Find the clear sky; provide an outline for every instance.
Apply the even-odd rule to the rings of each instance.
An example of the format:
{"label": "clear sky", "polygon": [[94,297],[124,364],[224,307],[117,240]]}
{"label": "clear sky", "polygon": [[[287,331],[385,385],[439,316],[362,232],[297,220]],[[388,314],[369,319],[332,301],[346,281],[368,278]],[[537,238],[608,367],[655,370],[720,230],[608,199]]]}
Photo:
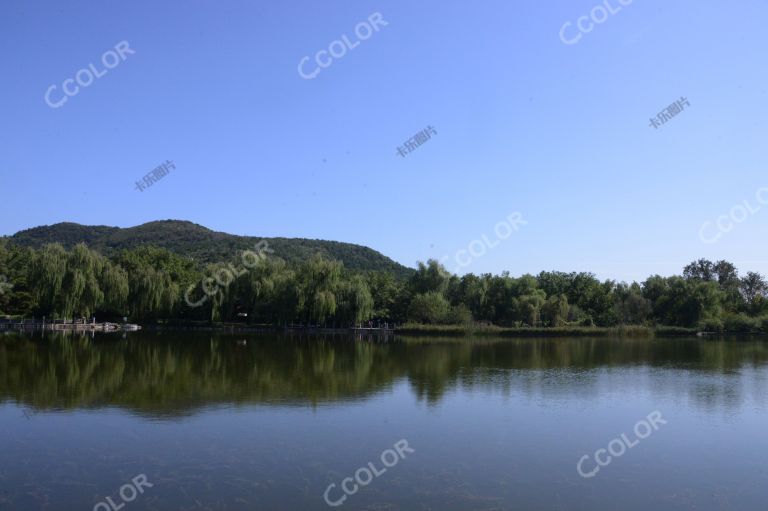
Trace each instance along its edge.
{"label": "clear sky", "polygon": [[[652,273],[677,274],[686,262],[699,257],[732,260],[742,270],[768,271],[768,204],[761,205],[755,193],[768,185],[768,65],[768,5],[764,0],[724,1],[606,0],[612,15],[595,0],[274,1],[140,1],[128,2],[3,0],[0,4],[0,234],[63,221],[127,227],[158,219],[183,219],[235,234],[331,239],[367,245],[404,264],[449,255],[449,270],[456,253],[484,235],[495,246],[494,226],[515,211],[528,223],[460,271],[537,273],[542,270],[591,270],[602,278],[641,279]],[[310,80],[299,76],[298,64],[306,55],[305,74],[318,68],[314,56],[345,34],[353,47]],[[699,230],[707,220],[706,239],[719,234],[715,221],[746,199],[752,212],[735,211],[737,222],[713,244],[702,241]],[[92,63],[100,77],[66,97],[62,84]],[[177,167],[150,188],[138,192],[134,183],[168,159]],[[436,129],[431,139],[402,158],[396,150],[427,125]],[[683,111],[655,129],[649,120],[683,96],[688,102]],[[365,41],[355,35],[355,27],[377,12],[385,22]],[[132,52],[110,70],[101,57],[124,40]],[[581,34],[576,21],[591,12],[604,22]]]}

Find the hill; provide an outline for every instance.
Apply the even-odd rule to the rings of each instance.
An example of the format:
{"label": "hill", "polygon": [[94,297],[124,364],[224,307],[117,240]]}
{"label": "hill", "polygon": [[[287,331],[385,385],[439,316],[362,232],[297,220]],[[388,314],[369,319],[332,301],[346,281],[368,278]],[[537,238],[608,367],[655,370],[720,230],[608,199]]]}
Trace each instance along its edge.
{"label": "hill", "polygon": [[267,238],[243,236],[214,231],[192,222],[175,220],[164,220],[151,222],[128,228],[83,225],[75,223],[60,223],[48,226],[42,226],[20,231],[8,238],[9,242],[24,246],[38,248],[47,243],[59,243],[68,248],[82,242],[107,256],[111,256],[124,249],[129,249],[144,245],[160,247],[202,263],[211,263],[231,260],[238,251],[252,249],[259,240],[266,240],[276,256],[280,257],[290,263],[299,263],[318,253],[327,258],[341,260],[346,268],[362,271],[383,271],[390,272],[401,278],[406,278],[414,271],[398,263],[371,248],[355,244],[332,241],[295,238]]}

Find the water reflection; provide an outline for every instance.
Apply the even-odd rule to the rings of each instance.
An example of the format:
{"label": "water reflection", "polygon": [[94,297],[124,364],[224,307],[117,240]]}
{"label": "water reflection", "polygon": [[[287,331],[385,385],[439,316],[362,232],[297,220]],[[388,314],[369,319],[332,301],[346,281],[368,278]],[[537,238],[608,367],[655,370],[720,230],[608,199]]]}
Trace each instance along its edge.
{"label": "water reflection", "polygon": [[[34,337],[18,334],[0,335],[0,401],[12,400],[28,407],[28,415],[41,410],[116,407],[152,417],[176,417],[191,414],[202,408],[226,404],[321,405],[342,401],[361,400],[391,388],[403,378],[418,398],[434,404],[452,390],[509,392],[512,388],[530,395],[572,393],[587,397],[631,382],[637,378],[610,378],[612,369],[640,372],[674,368],[693,375],[686,388],[692,401],[703,407],[738,406],[743,391],[738,378],[728,378],[746,369],[763,367],[768,361],[768,345],[760,340],[658,339],[654,340],[576,339],[445,341],[430,339],[406,339],[385,343],[358,342],[337,338],[260,335],[243,336],[178,333],[138,333],[122,338],[108,335],[84,336],[56,334]],[[674,383],[657,371],[652,385],[656,392],[664,392],[667,385],[679,388],[679,370]],[[719,373],[720,379],[706,380],[694,378],[703,373]]]}

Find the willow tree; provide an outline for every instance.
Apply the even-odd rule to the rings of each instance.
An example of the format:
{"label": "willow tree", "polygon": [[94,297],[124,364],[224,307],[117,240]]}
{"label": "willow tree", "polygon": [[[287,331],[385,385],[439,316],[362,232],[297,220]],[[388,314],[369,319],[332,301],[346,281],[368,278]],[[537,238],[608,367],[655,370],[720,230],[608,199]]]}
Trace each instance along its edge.
{"label": "willow tree", "polygon": [[267,309],[272,322],[276,324],[285,324],[290,321],[297,319],[300,309],[300,291],[297,285],[297,275],[295,271],[287,266],[276,263],[274,270],[273,277],[275,287],[270,301],[267,305]]}
{"label": "willow tree", "polygon": [[170,275],[163,271],[141,263],[135,267],[133,271],[129,273],[129,296],[128,301],[132,314],[138,317],[144,317],[151,315],[170,314],[178,302],[180,295],[180,289],[178,283],[174,282]]}
{"label": "willow tree", "polygon": [[67,271],[67,252],[60,244],[47,244],[33,254],[28,268],[27,281],[33,292],[34,299],[37,304],[36,308],[38,312],[47,315],[58,314],[57,299],[61,296],[62,287]]}
{"label": "willow tree", "polygon": [[128,272],[129,280],[129,290],[128,305],[132,313],[138,317],[159,316],[163,315],[167,317],[180,311],[184,293],[188,286],[200,281],[201,275],[194,267],[194,262],[189,258],[175,254],[166,249],[149,246],[143,246],[128,250],[123,250],[115,261]]}
{"label": "willow tree", "polygon": [[300,266],[296,278],[298,301],[298,311],[300,316],[309,322],[323,323],[336,312],[337,306],[336,293],[339,287],[343,266],[341,262],[325,260],[317,254]]}
{"label": "willow tree", "polygon": [[566,294],[559,294],[548,297],[546,301],[541,308],[541,318],[545,325],[552,327],[558,327],[563,326],[567,323],[568,313],[570,309]]}
{"label": "willow tree", "polygon": [[374,306],[374,301],[368,285],[361,275],[353,275],[344,280],[340,287],[338,295],[339,302],[337,312],[337,318],[344,324],[358,324],[372,317]]}
{"label": "willow tree", "polygon": [[10,257],[10,252],[7,248],[7,240],[0,238],[0,315],[2,315],[10,302],[10,296],[13,285],[9,280],[9,268],[8,261]]}
{"label": "willow tree", "polygon": [[7,240],[3,238],[0,238],[0,275],[4,275],[8,273],[8,260],[10,256],[10,252],[7,247]]}
{"label": "willow tree", "polygon": [[121,267],[110,262],[106,262],[101,273],[101,285],[104,295],[104,307],[110,311],[122,314],[127,313],[129,290],[130,290],[128,273]]}
{"label": "willow tree", "polygon": [[272,257],[260,259],[254,264],[238,279],[233,287],[240,304],[247,310],[250,318],[257,318],[275,322],[290,320],[296,307],[296,291],[293,273],[282,259]]}
{"label": "willow tree", "polygon": [[425,293],[434,291],[443,294],[446,292],[452,275],[437,260],[431,259],[425,264],[419,260],[416,272],[411,277],[409,283],[411,289],[414,294]]}
{"label": "willow tree", "polygon": [[59,302],[60,306],[60,312],[66,317],[78,314],[88,318],[104,303],[104,295],[99,282],[105,263],[104,257],[89,249],[86,245],[81,243],[75,246],[68,255],[65,275],[62,284]]}
{"label": "willow tree", "polygon": [[[227,295],[230,293],[226,287],[221,287],[216,284],[214,277],[209,276],[204,279],[202,286],[206,293],[206,295],[210,304],[210,315],[208,319],[211,321],[220,321],[225,315],[224,310],[227,299]],[[215,274],[217,268],[214,266],[210,271],[211,275]]]}
{"label": "willow tree", "polygon": [[541,310],[546,301],[546,293],[540,289],[536,289],[515,299],[517,317],[530,326],[538,326],[540,322],[540,316]]}

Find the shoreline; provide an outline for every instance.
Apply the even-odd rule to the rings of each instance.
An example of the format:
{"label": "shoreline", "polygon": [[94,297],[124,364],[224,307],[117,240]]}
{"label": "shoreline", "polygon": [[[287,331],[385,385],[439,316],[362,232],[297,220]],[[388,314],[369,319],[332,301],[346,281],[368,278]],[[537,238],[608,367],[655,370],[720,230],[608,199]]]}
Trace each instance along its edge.
{"label": "shoreline", "polygon": [[[602,337],[606,336],[629,337],[648,337],[661,336],[665,337],[694,336],[701,336],[706,335],[697,328],[667,327],[625,326],[613,327],[532,327],[462,326],[410,325],[406,325],[397,332],[406,335],[441,336],[463,337],[470,336],[484,336],[522,338],[529,337]],[[729,335],[737,332],[722,332]]]}
{"label": "shoreline", "polygon": [[171,321],[158,323],[130,324],[101,323],[91,324],[58,324],[46,323],[43,327],[38,323],[28,323],[0,324],[0,331],[38,331],[93,332],[114,333],[141,330],[146,332],[183,331],[241,333],[251,333],[348,336],[361,339],[390,339],[396,336],[413,337],[446,337],[457,338],[480,337],[515,338],[601,337],[611,336],[625,338],[680,337],[762,336],[768,337],[768,333],[757,331],[730,331],[710,332],[695,328],[656,326],[585,327],[581,326],[563,327],[502,327],[491,325],[479,326],[408,324],[395,328],[373,328],[341,327],[331,328],[296,326],[282,327],[263,324],[192,322]]}

